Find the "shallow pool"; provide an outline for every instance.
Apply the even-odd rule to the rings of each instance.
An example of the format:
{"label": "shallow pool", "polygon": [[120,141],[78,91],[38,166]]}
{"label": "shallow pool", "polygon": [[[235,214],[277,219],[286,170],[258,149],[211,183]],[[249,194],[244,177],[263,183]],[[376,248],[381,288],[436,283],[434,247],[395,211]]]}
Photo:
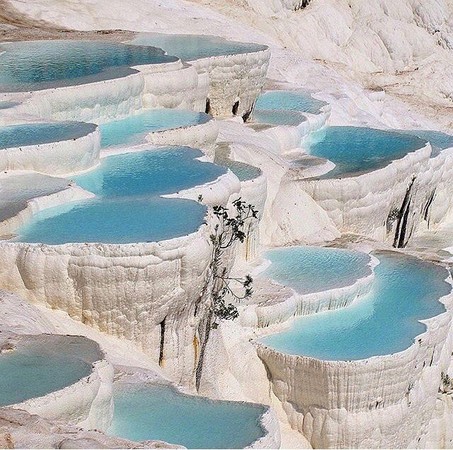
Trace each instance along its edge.
{"label": "shallow pool", "polygon": [[332,126],[311,134],[309,138],[307,151],[312,155],[328,159],[335,163],[336,167],[322,177],[329,178],[351,175],[378,169],[384,167],[394,160],[400,159],[409,153],[426,146],[426,141],[418,137],[403,133],[362,127]]}
{"label": "shallow pool", "polygon": [[149,64],[156,64],[174,61],[178,58],[165,55],[162,50],[147,46],[126,45],[118,43],[99,41],[52,40],[50,41],[26,41],[0,44],[0,92],[19,92],[82,84],[125,76],[135,72],[130,66]]}
{"label": "shallow pool", "polygon": [[99,166],[95,169],[72,178],[78,185],[99,196],[107,197],[131,197],[169,194],[213,181],[222,175],[226,173],[226,169],[211,163],[199,161],[197,158],[204,156],[201,151],[187,147],[167,147],[162,149],[127,153],[103,158]]}
{"label": "shallow pool", "polygon": [[90,123],[78,122],[67,122],[49,123],[30,123],[13,125],[0,127],[0,149],[37,145],[60,141],[71,140],[79,138],[95,131],[96,125]]}
{"label": "shallow pool", "polygon": [[230,159],[230,148],[226,149],[216,150],[215,156],[214,163],[229,169],[237,176],[240,181],[248,181],[259,177],[262,173],[261,169],[257,167],[241,162]]}
{"label": "shallow pool", "polygon": [[203,113],[191,111],[174,109],[160,109],[158,110],[151,110],[127,117],[127,118],[106,123],[100,126],[101,134],[101,143],[102,147],[106,147],[143,142],[147,133],[164,130],[191,126],[208,122],[212,117]]}
{"label": "shallow pool", "polygon": [[8,109],[18,105],[20,104],[17,102],[4,101],[0,101],[0,110],[4,109]]}
{"label": "shallow pool", "polygon": [[277,125],[293,126],[297,126],[306,121],[307,119],[302,113],[295,111],[255,109],[252,115],[254,121],[262,124]]}
{"label": "shallow pool", "polygon": [[292,288],[297,292],[303,294],[324,291],[353,284],[357,279],[362,278],[371,274],[370,264],[370,256],[364,253],[342,249],[314,247],[304,247],[277,248],[266,252],[265,256],[271,263],[262,275]]}
{"label": "shallow pool", "polygon": [[136,45],[149,45],[161,48],[169,54],[177,57],[183,60],[189,61],[207,57],[240,54],[261,51],[268,47],[259,44],[230,41],[219,37],[207,35],[181,35],[175,34],[171,35],[156,33],[143,33],[129,43]]}
{"label": "shallow pool", "polygon": [[264,435],[260,422],[260,418],[265,411],[265,407],[257,405],[237,402],[214,401],[201,397],[183,395],[171,387],[167,386],[148,385],[142,384],[137,386],[124,383],[116,386],[114,393],[114,413],[113,422],[108,431],[109,434],[136,441],[155,439],[192,448],[244,448]]}
{"label": "shallow pool", "polygon": [[426,328],[419,320],[430,318],[445,311],[444,305],[437,300],[450,293],[451,287],[445,280],[448,274],[446,269],[414,258],[392,253],[376,253],[380,263],[375,270],[376,277],[372,290],[369,294],[345,308],[297,318],[288,331],[266,337],[260,341],[282,353],[309,356],[324,360],[355,360],[398,352],[407,348],[413,343],[416,336],[424,332]]}
{"label": "shallow pool", "polygon": [[186,235],[196,231],[203,222],[206,211],[206,207],[192,200],[162,198],[160,195],[173,193],[213,181],[226,172],[224,168],[194,159],[202,155],[201,151],[183,147],[171,147],[163,149],[128,153],[104,158],[96,169],[74,178],[78,185],[95,194],[96,198],[74,202],[40,211],[28,222],[17,230],[18,238],[21,242],[40,242],[50,244],[57,244],[82,242],[125,243],[158,241]]}
{"label": "shallow pool", "polygon": [[157,197],[142,199],[130,198],[108,199],[94,199],[71,203],[41,211],[17,231],[20,242],[41,243],[52,245],[68,243],[99,242],[103,243],[122,244],[141,242],[154,242],[183,236],[195,232],[203,222],[206,211],[205,207],[193,201],[177,199],[169,199]]}
{"label": "shallow pool", "polygon": [[92,363],[103,358],[98,345],[88,339],[76,336],[40,335],[39,338],[19,338],[16,350],[0,354],[0,406],[12,405],[29,399],[43,396],[71,385],[90,374],[92,370]]}
{"label": "shallow pool", "polygon": [[278,90],[274,91],[268,91],[260,95],[257,100],[255,106],[256,113],[261,110],[267,111],[272,110],[276,111],[278,110],[288,112],[288,119],[292,120],[292,113],[296,112],[303,113],[319,114],[322,108],[328,104],[326,102],[313,98],[309,92],[299,91],[291,91]]}

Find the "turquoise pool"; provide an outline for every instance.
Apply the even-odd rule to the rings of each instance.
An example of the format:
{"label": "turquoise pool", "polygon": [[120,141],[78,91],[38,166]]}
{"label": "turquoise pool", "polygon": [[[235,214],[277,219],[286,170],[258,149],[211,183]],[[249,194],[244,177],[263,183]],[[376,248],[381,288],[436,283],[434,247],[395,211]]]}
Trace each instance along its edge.
{"label": "turquoise pool", "polygon": [[409,134],[414,135],[426,141],[430,142],[433,148],[433,154],[436,155],[442,150],[453,147],[453,136],[442,132],[431,130],[400,130],[400,132]]}
{"label": "turquoise pool", "polygon": [[130,66],[162,63],[174,61],[178,58],[166,56],[162,50],[148,46],[127,45],[119,43],[100,41],[88,41],[54,40],[52,41],[27,41],[8,43],[0,43],[0,92],[19,92],[82,84],[97,81],[122,77],[136,72]]}
{"label": "turquoise pool", "polygon": [[40,335],[39,338],[21,338],[17,343],[17,348],[13,351],[0,354],[0,406],[10,405],[43,396],[71,385],[90,374],[92,370],[92,363],[103,358],[97,343],[85,338],[76,336]]}
{"label": "turquoise pool", "polygon": [[90,123],[65,121],[67,122],[49,123],[30,123],[13,125],[0,127],[0,149],[43,144],[60,141],[77,139],[95,131],[96,125]]}
{"label": "turquoise pool", "polygon": [[32,220],[18,230],[20,242],[54,244],[96,242],[122,244],[138,242],[154,242],[183,236],[195,232],[203,222],[206,211],[205,207],[193,201],[177,199],[169,199],[157,197],[153,197],[146,199],[125,198],[115,199],[95,199],[69,203],[65,205],[47,209],[36,214]]}
{"label": "turquoise pool", "polygon": [[276,110],[254,109],[252,116],[254,121],[263,124],[274,125],[297,126],[306,121],[307,119],[302,113],[295,111]]}
{"label": "turquoise pool", "polygon": [[19,104],[18,102],[0,101],[0,110],[4,109],[8,109],[18,105]]}
{"label": "turquoise pool", "polygon": [[325,128],[318,132],[311,134],[309,138],[307,151],[312,155],[328,159],[335,163],[337,167],[322,177],[331,178],[342,176],[348,176],[378,169],[384,167],[394,160],[400,159],[409,153],[426,146],[426,141],[418,137],[403,133],[362,127],[334,126]]}
{"label": "turquoise pool", "polygon": [[154,195],[170,194],[181,190],[204,184],[215,180],[220,176],[226,173],[226,169],[211,163],[200,161],[196,159],[204,155],[201,151],[187,147],[167,147],[162,149],[127,153],[112,156],[102,159],[100,165],[95,169],[72,178],[78,185],[91,192],[103,197],[140,197]]}
{"label": "turquoise pool", "polygon": [[101,143],[102,147],[106,147],[137,143],[143,142],[146,134],[157,131],[191,126],[206,123],[211,119],[211,116],[203,113],[185,110],[169,109],[160,109],[158,110],[151,110],[127,117],[127,118],[106,123],[100,126],[101,134]]}
{"label": "turquoise pool", "polygon": [[313,98],[309,92],[299,91],[291,91],[278,90],[274,91],[267,91],[260,95],[257,100],[255,106],[255,114],[262,110],[267,111],[277,111],[286,112],[288,115],[289,121],[295,112],[316,114],[320,113],[322,107],[327,106],[326,102]]}
{"label": "turquoise pool", "polygon": [[169,443],[182,445],[188,448],[244,448],[263,436],[264,432],[260,423],[260,418],[266,409],[262,406],[244,403],[221,401],[213,401],[206,398],[185,395],[168,386],[150,385],[143,384],[137,385],[123,383],[116,386],[114,393],[114,413],[113,422],[108,431],[109,434],[136,441],[155,439],[165,441]]}
{"label": "turquoise pool", "polygon": [[125,243],[158,241],[186,235],[196,231],[203,222],[206,211],[206,207],[192,200],[162,198],[160,195],[173,193],[213,181],[227,171],[213,164],[200,162],[196,158],[202,155],[200,151],[184,147],[171,147],[163,149],[122,154],[104,158],[96,169],[74,178],[78,185],[95,194],[95,198],[74,202],[40,211],[27,223],[17,230],[18,238],[21,242],[40,242],[48,244],[57,244],[81,242]]}
{"label": "turquoise pool", "polygon": [[240,54],[265,50],[267,46],[251,43],[246,43],[227,40],[219,37],[207,35],[179,35],[177,34],[171,35],[155,33],[143,33],[129,43],[136,45],[149,45],[161,48],[169,54],[177,57],[183,60],[189,61],[207,57]]}
{"label": "turquoise pool", "polygon": [[370,256],[364,253],[342,249],[315,247],[304,247],[277,248],[266,252],[265,256],[271,263],[262,275],[292,288],[297,292],[303,294],[324,291],[353,284],[357,279],[362,278],[371,274],[370,264]]}
{"label": "turquoise pool", "polygon": [[415,258],[389,252],[375,254],[381,263],[375,269],[376,276],[371,293],[345,308],[297,318],[287,331],[269,336],[260,341],[266,345],[282,353],[308,356],[324,360],[356,360],[398,352],[406,349],[414,342],[414,338],[425,331],[427,327],[418,321],[429,318],[445,312],[445,307],[438,299],[450,293],[451,287],[445,280],[448,275],[447,270],[433,264],[427,263]]}

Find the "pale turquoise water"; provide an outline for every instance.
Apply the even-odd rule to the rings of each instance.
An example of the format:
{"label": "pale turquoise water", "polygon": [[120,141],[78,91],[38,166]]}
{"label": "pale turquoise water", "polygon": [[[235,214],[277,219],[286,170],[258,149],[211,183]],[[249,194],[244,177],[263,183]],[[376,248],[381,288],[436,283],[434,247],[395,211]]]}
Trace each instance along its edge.
{"label": "pale turquoise water", "polygon": [[259,51],[266,49],[267,47],[263,45],[251,43],[245,43],[233,41],[229,41],[219,37],[207,35],[170,35],[155,33],[143,33],[129,43],[136,45],[150,45],[161,48],[169,54],[177,57],[183,60],[189,61],[207,57],[240,54]]}
{"label": "pale turquoise water", "polygon": [[114,390],[114,413],[113,422],[107,433],[109,434],[136,441],[155,439],[192,448],[243,448],[263,436],[264,432],[260,424],[260,417],[266,410],[262,406],[244,403],[220,401],[213,401],[206,398],[183,395],[172,388],[167,386],[140,385],[138,386],[121,384]]}
{"label": "pale turquoise water", "polygon": [[110,42],[90,41],[53,40],[55,41],[28,41],[0,44],[0,92],[16,92],[82,84],[95,81],[122,77],[135,72],[130,66],[148,64],[156,64],[175,61],[174,57],[167,56],[159,49],[147,46],[135,46]]}
{"label": "pale turquoise water", "polygon": [[[326,102],[313,98],[310,93],[302,91],[278,91],[268,91],[260,95],[257,100],[255,106],[255,111],[262,110],[282,110],[290,112],[304,112],[314,114],[318,114],[323,106],[327,106]],[[289,113],[287,117],[291,118],[291,113]]]}
{"label": "pale turquoise water", "polygon": [[73,384],[90,374],[92,370],[92,363],[103,358],[96,343],[85,338],[70,336],[40,336],[38,341],[32,338],[20,340],[15,351],[0,354],[0,406],[15,404],[29,399],[43,396]]}
{"label": "pale turquoise water", "polygon": [[196,231],[202,223],[207,209],[196,202],[187,200],[151,197],[143,199],[130,198],[96,199],[70,203],[65,205],[47,209],[36,214],[32,220],[18,230],[19,240],[23,242],[36,243],[43,243],[54,245],[69,243],[97,242],[122,244],[138,242],[153,242],[183,236]]}
{"label": "pale turquoise water", "polygon": [[101,134],[101,143],[102,147],[107,147],[142,142],[147,133],[169,129],[185,127],[205,123],[211,119],[211,116],[203,113],[185,110],[169,109],[161,109],[157,110],[151,110],[127,117],[127,118],[106,123],[100,126]]}
{"label": "pale turquoise water", "polygon": [[415,258],[389,253],[376,254],[381,263],[376,268],[376,278],[371,293],[345,308],[297,318],[288,331],[270,336],[260,340],[265,344],[283,353],[309,356],[324,360],[356,360],[399,352],[409,347],[413,342],[415,337],[425,331],[426,327],[419,320],[430,318],[445,311],[444,305],[437,300],[450,292],[451,286],[444,281],[448,276],[447,270]]}
{"label": "pale turquoise water", "polygon": [[68,122],[48,123],[33,123],[13,125],[0,127],[0,149],[15,147],[19,147],[42,144],[60,141],[76,139],[95,131],[96,125],[90,123],[76,122]]}
{"label": "pale turquoise water", "polygon": [[328,159],[335,163],[336,167],[323,177],[328,178],[355,174],[378,169],[384,167],[394,160],[400,159],[409,153],[426,146],[426,141],[408,134],[361,127],[349,127],[335,126],[326,128],[319,132],[311,134],[307,152],[313,155]]}
{"label": "pale turquoise water", "polygon": [[78,185],[99,196],[108,197],[143,196],[168,194],[213,181],[226,172],[226,169],[213,164],[195,159],[204,155],[201,151],[187,147],[168,147],[164,149],[135,152],[111,156],[102,159],[100,165],[95,169],[73,178]]}
{"label": "pale turquoise water", "polygon": [[308,119],[301,113],[296,111],[255,109],[252,116],[254,121],[259,123],[273,125],[278,125],[297,126]]}
{"label": "pale turquoise water", "polygon": [[0,110],[3,109],[8,109],[18,105],[19,104],[18,102],[0,101]]}
{"label": "pale turquoise water", "polygon": [[18,229],[17,233],[21,242],[40,242],[50,244],[60,244],[74,242],[126,243],[156,241],[178,237],[195,232],[203,222],[206,211],[204,206],[194,201],[178,199],[161,198],[160,195],[173,193],[213,181],[226,172],[225,169],[210,163],[204,163],[194,159],[202,155],[201,151],[183,147],[171,147],[163,149],[123,154],[104,158],[96,169],[74,178],[78,185],[95,194],[96,198],[75,202],[44,210],[38,213],[27,223]]}
{"label": "pale turquoise water", "polygon": [[359,252],[342,249],[314,247],[293,247],[271,250],[265,253],[265,257],[272,263],[263,273],[263,275],[289,287],[302,294],[323,291],[353,284],[357,279],[362,278],[370,274],[371,270],[368,265],[370,261],[369,255]]}
{"label": "pale turquoise water", "polygon": [[433,148],[433,155],[438,154],[442,150],[453,147],[453,136],[442,132],[431,130],[399,130],[402,132],[417,136],[422,139],[430,142]]}

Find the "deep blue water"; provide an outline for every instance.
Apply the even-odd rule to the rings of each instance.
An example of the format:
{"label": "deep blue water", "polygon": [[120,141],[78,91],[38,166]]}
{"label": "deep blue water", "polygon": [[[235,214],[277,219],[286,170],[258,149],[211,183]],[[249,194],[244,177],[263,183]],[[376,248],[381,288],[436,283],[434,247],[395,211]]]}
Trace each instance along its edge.
{"label": "deep blue water", "polygon": [[258,44],[229,41],[219,37],[206,35],[170,35],[155,33],[143,33],[129,43],[136,45],[150,45],[161,48],[169,54],[177,57],[183,60],[189,61],[207,57],[240,54],[265,50],[266,46]]}
{"label": "deep blue water", "polygon": [[96,81],[121,77],[136,72],[129,67],[147,64],[157,64],[176,60],[176,58],[164,55],[162,50],[147,46],[126,45],[119,43],[100,41],[52,40],[54,41],[28,41],[9,43],[0,43],[0,92],[15,92],[45,89],[54,87],[76,85]]}
{"label": "deep blue water", "polygon": [[100,126],[101,134],[101,143],[102,147],[107,147],[142,142],[146,134],[151,132],[200,124],[208,122],[212,117],[203,113],[185,110],[169,109],[159,109],[157,110],[151,110],[127,117],[127,118],[106,123]]}
{"label": "deep blue water", "polygon": [[281,333],[269,336],[261,340],[264,344],[284,353],[309,356],[324,360],[356,360],[399,352],[409,347],[414,341],[415,337],[425,331],[426,327],[419,320],[430,318],[445,311],[444,305],[439,302],[439,298],[449,293],[452,287],[444,281],[448,274],[445,269],[412,257],[389,253],[376,254],[381,263],[376,267],[376,277],[371,293],[345,308],[297,318],[289,330]]}
{"label": "deep blue water", "polygon": [[79,138],[92,132],[96,129],[96,125],[88,123],[78,122],[68,122],[48,123],[32,123],[13,125],[0,127],[0,149],[15,147],[19,147],[42,144]]}
{"label": "deep blue water", "polygon": [[155,439],[186,446],[188,448],[243,448],[263,436],[263,430],[260,424],[260,418],[264,411],[264,407],[256,405],[244,403],[220,401],[213,401],[206,398],[184,395],[167,386],[144,385],[136,386],[126,384],[115,389],[114,396],[115,411],[112,424],[108,431],[109,434],[136,441]]}
{"label": "deep blue water", "polygon": [[323,177],[330,178],[354,174],[378,169],[384,167],[394,160],[400,159],[409,153],[421,148],[426,145],[426,141],[408,134],[362,127],[334,126],[325,128],[311,135],[308,150],[310,154],[330,160],[336,164],[335,168]]}

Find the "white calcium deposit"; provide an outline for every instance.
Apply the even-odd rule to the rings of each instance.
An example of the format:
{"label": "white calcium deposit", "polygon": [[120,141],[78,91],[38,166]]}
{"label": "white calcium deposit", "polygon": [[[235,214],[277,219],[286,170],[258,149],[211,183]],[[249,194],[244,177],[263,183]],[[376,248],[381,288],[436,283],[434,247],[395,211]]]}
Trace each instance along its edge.
{"label": "white calcium deposit", "polygon": [[[232,114],[240,116],[251,112],[253,106],[264,85],[269,63],[270,53],[270,49],[263,49],[258,51],[233,55],[216,56],[190,61],[196,67],[199,73],[207,72],[209,80],[209,89],[208,96],[212,113],[219,116],[229,116]],[[236,110],[233,114],[233,108],[236,104]]]}
{"label": "white calcium deposit", "polygon": [[209,156],[211,160],[213,159],[216,140],[219,132],[217,122],[212,119],[205,123],[178,128],[159,131],[150,133],[146,136],[146,140],[152,144],[157,145],[181,145],[199,149]]}
{"label": "white calcium deposit", "polygon": [[93,126],[91,127],[87,123],[87,133],[83,136],[71,139],[33,145],[27,145],[19,147],[10,147],[0,150],[0,171],[19,170],[28,170],[53,175],[62,175],[85,170],[95,165],[99,158],[100,144],[100,133],[98,127]]}

